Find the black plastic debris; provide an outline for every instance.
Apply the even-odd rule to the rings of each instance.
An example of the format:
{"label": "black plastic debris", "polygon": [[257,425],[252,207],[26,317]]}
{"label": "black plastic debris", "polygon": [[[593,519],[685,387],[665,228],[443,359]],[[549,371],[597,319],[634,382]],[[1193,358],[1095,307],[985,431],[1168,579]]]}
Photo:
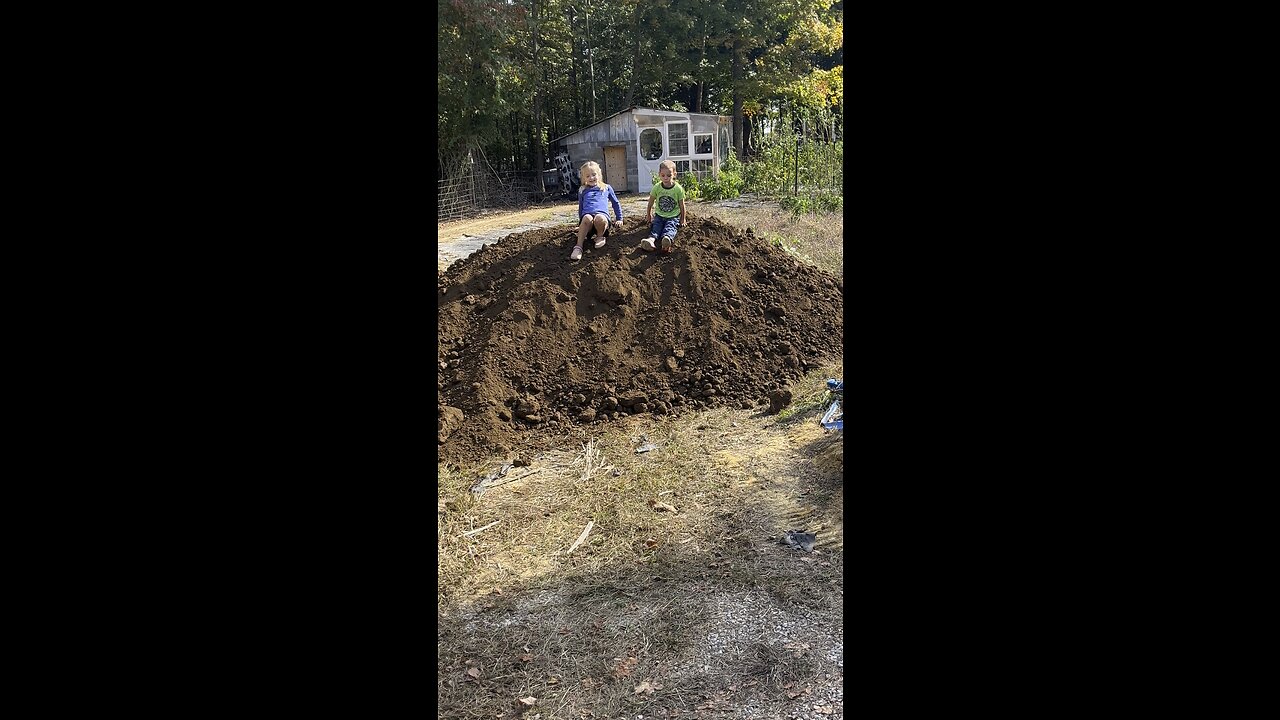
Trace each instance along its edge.
{"label": "black plastic debris", "polygon": [[813,552],[816,542],[816,533],[810,533],[797,530],[789,530],[782,535],[781,542],[793,548],[798,548],[808,552]]}

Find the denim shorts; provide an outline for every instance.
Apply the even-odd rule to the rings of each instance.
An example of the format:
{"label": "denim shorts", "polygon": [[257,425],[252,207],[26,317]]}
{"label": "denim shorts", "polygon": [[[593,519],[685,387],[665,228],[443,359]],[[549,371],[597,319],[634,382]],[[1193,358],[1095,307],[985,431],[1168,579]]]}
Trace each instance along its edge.
{"label": "denim shorts", "polygon": [[664,236],[674,238],[677,232],[679,225],[679,217],[664,218],[655,214],[654,219],[651,225],[650,235],[656,239]]}

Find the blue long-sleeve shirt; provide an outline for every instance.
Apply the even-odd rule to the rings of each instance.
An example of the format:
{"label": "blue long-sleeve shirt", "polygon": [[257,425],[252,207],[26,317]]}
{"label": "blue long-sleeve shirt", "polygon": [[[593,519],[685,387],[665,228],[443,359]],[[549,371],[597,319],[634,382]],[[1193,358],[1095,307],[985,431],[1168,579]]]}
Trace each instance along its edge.
{"label": "blue long-sleeve shirt", "polygon": [[587,214],[608,213],[608,204],[611,204],[617,221],[621,222],[623,218],[618,197],[611,186],[599,183],[595,186],[579,190],[579,218]]}

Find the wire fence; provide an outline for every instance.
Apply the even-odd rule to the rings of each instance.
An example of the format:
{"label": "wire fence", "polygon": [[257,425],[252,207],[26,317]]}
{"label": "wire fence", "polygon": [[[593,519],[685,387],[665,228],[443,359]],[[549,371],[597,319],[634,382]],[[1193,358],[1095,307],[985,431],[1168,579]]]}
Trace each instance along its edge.
{"label": "wire fence", "polygon": [[743,173],[746,187],[753,192],[767,197],[779,197],[805,195],[843,195],[843,143],[802,139],[798,144],[793,136],[783,136],[762,143],[751,159],[746,163]]}
{"label": "wire fence", "polygon": [[558,188],[549,185],[544,191],[537,188],[537,173],[530,171],[502,171],[496,172],[471,169],[455,177],[438,181],[438,222],[442,222],[472,217],[482,208],[497,208],[520,207],[539,203],[559,192]]}

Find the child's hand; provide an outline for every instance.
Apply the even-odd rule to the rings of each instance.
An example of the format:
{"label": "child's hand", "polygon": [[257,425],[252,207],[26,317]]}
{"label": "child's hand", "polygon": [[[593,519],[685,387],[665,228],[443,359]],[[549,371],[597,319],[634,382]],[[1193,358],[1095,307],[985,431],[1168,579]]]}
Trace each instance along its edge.
{"label": "child's hand", "polygon": [[647,222],[651,224],[653,221],[654,214],[652,211],[648,211],[646,216],[647,220]]}

